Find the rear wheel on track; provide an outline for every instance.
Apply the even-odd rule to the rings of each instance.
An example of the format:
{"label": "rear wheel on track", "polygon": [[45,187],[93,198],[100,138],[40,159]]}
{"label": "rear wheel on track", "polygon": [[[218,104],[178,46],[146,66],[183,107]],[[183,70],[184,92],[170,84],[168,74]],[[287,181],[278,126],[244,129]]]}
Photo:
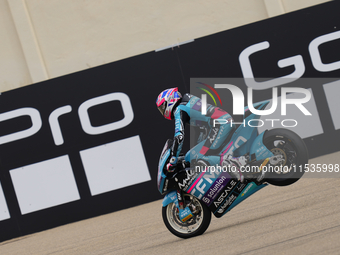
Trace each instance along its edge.
{"label": "rear wheel on track", "polygon": [[301,178],[304,173],[305,166],[308,162],[308,153],[306,145],[303,141],[297,134],[290,130],[284,129],[274,129],[267,131],[264,135],[263,142],[266,147],[275,155],[281,155],[284,160],[280,165],[276,166],[277,167],[275,171],[271,171],[266,174],[266,181],[273,185],[280,186],[284,186],[292,184]]}

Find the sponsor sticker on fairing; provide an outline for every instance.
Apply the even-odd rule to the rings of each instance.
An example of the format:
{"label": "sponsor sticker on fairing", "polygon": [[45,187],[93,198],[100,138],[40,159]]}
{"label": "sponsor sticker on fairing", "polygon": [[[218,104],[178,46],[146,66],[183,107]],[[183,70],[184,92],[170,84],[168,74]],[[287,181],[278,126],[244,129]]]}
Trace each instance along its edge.
{"label": "sponsor sticker on fairing", "polygon": [[230,175],[226,172],[223,172],[216,180],[213,184],[208,190],[203,197],[202,200],[205,203],[209,206],[214,200],[216,197],[227,184],[230,180],[231,179]]}

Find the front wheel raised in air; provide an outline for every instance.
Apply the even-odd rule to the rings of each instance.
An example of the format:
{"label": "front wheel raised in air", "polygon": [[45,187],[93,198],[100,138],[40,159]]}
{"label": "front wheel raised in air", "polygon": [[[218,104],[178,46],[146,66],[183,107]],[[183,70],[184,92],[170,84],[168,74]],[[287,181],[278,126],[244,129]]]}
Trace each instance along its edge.
{"label": "front wheel raised in air", "polygon": [[266,181],[273,185],[280,186],[284,186],[292,184],[301,178],[304,173],[305,166],[308,162],[308,153],[306,145],[303,141],[297,134],[290,130],[277,128],[267,131],[264,135],[263,142],[266,147],[275,155],[280,155],[284,160],[278,165],[274,171],[269,171],[266,175]]}
{"label": "front wheel raised in air", "polygon": [[208,227],[210,223],[211,219],[211,213],[207,206],[195,197],[190,195],[186,194],[184,196],[185,204],[190,204],[190,208],[192,209],[194,215],[195,216],[185,222],[182,222],[179,217],[179,213],[177,208],[175,204],[171,203],[164,207],[162,207],[162,214],[163,220],[166,226],[171,233],[181,238],[188,238],[200,235],[204,233]]}

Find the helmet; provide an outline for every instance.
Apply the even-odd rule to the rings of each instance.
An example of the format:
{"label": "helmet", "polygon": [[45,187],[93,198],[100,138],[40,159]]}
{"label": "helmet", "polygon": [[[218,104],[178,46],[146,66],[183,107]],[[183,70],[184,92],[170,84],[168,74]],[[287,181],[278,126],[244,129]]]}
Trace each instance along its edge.
{"label": "helmet", "polygon": [[158,109],[165,118],[171,120],[173,117],[172,111],[177,102],[182,98],[182,96],[178,90],[177,86],[176,88],[173,88],[167,89],[161,92],[157,98],[156,103]]}

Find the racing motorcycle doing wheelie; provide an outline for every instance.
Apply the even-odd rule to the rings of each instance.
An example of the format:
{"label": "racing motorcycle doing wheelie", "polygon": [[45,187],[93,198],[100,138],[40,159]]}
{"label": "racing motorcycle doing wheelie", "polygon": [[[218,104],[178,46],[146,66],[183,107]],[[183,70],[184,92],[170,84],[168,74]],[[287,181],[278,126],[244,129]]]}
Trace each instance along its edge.
{"label": "racing motorcycle doing wheelie", "polygon": [[[293,131],[281,128],[268,130],[258,134],[257,128],[245,124],[238,127],[219,152],[215,155],[205,156],[198,161],[190,160],[190,152],[179,158],[176,173],[169,173],[165,166],[169,161],[171,153],[172,140],[167,140],[164,147],[159,160],[157,182],[160,193],[165,196],[162,205],[162,215],[164,223],[170,232],[181,238],[189,238],[203,234],[209,226],[211,219],[211,214],[218,218],[222,216],[244,200],[269,184],[277,186],[286,186],[292,184],[301,178],[304,173],[304,167],[308,162],[308,151],[302,139]],[[230,168],[223,165],[223,159],[231,154],[235,156],[248,155],[250,161],[243,171],[250,172],[254,169],[254,178],[246,178],[243,183],[237,179]],[[260,117],[246,110],[245,123]],[[260,110],[265,108],[269,101],[265,101],[253,105]]]}

